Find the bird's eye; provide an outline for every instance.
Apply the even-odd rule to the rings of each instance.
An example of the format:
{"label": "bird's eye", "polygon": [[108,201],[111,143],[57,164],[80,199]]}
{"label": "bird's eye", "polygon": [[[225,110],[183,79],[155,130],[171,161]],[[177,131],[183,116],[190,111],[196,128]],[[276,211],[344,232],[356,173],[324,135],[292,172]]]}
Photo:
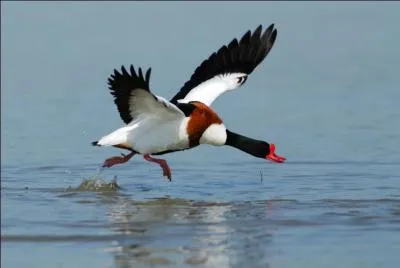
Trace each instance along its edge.
{"label": "bird's eye", "polygon": [[239,84],[243,84],[246,80],[246,76],[240,76],[242,77],[237,77],[237,83]]}

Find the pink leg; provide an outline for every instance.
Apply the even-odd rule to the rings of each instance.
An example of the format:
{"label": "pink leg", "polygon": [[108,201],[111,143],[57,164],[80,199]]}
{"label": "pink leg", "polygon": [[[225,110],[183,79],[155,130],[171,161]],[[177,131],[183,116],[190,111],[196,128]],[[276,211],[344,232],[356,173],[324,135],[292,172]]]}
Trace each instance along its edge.
{"label": "pink leg", "polygon": [[158,163],[161,167],[163,170],[163,176],[167,176],[169,181],[171,181],[171,171],[166,161],[166,160],[161,159],[153,158],[148,154],[146,154],[143,156],[145,160],[152,162]]}
{"label": "pink leg", "polygon": [[116,164],[121,164],[126,162],[135,155],[135,152],[132,152],[127,155],[121,154],[123,156],[116,156],[106,159],[102,167],[108,167],[108,168]]}

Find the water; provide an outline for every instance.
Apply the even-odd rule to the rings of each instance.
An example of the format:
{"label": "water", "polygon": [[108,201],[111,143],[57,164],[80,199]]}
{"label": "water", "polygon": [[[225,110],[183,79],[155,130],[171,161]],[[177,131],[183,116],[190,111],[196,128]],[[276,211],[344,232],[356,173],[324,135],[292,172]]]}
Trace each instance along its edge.
{"label": "water", "polygon": [[[1,205],[2,267],[234,267],[397,267],[400,260],[400,160],[398,149],[400,135],[398,102],[399,98],[400,36],[399,3],[293,3],[135,3],[20,3],[2,2],[2,35],[1,118],[2,122],[1,175]],[[120,150],[90,147],[90,142],[122,125],[104,82],[112,70],[124,63],[153,68],[151,86],[158,95],[171,97],[199,63],[210,53],[248,29],[275,21],[278,28],[278,40],[267,59],[251,76],[244,87],[220,98],[212,105],[233,131],[275,143],[278,153],[289,159],[284,165],[276,164],[253,158],[232,148],[204,146],[191,150],[165,156],[173,171],[172,183],[163,180],[160,168],[136,156],[127,164],[100,171],[99,167],[105,158],[119,154]]]}

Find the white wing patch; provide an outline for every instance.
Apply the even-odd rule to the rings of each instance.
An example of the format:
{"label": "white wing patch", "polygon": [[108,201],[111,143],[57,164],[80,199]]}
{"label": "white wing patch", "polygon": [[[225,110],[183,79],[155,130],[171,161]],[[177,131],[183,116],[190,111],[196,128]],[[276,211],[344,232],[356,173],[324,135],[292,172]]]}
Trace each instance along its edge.
{"label": "white wing patch", "polygon": [[248,76],[244,73],[235,73],[231,74],[224,74],[218,75],[200,84],[194,88],[186,95],[184,99],[177,100],[180,103],[188,103],[192,101],[198,101],[210,106],[213,101],[219,96],[225,92],[235,89],[242,85],[244,81],[243,77]]}
{"label": "white wing patch", "polygon": [[129,108],[132,118],[155,117],[162,117],[164,120],[173,119],[184,117],[184,113],[177,107],[173,104],[163,98],[158,96],[154,96],[146,90],[137,89],[137,90],[132,91],[129,102]]}

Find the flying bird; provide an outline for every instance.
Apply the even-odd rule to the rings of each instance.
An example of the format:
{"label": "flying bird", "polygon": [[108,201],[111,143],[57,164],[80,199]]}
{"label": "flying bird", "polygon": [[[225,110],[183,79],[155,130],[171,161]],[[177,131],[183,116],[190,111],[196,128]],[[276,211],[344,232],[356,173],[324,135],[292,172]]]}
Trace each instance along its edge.
{"label": "flying bird", "polygon": [[222,46],[218,51],[213,53],[197,67],[189,80],[185,83],[177,94],[169,101],[162,97],[155,95],[150,89],[150,81],[151,67],[145,73],[140,67],[136,70],[131,64],[129,70],[122,65],[120,71],[115,69],[108,79],[109,88],[122,120],[126,125],[92,143],[95,146],[109,146],[129,150],[130,154],[112,157],[105,160],[103,167],[108,167],[126,162],[136,154],[143,155],[145,160],[159,164],[163,171],[163,175],[171,181],[171,170],[166,161],[153,156],[194,148],[201,144],[220,146],[226,145],[234,147],[256,157],[266,159],[280,163],[287,160],[275,153],[275,145],[263,141],[250,138],[228,130],[220,117],[210,106],[215,99],[222,94],[240,87],[245,83],[248,77],[269,53],[277,37],[277,31],[272,23],[263,33],[261,24],[253,32],[247,31],[239,41],[235,38],[227,45]]}

